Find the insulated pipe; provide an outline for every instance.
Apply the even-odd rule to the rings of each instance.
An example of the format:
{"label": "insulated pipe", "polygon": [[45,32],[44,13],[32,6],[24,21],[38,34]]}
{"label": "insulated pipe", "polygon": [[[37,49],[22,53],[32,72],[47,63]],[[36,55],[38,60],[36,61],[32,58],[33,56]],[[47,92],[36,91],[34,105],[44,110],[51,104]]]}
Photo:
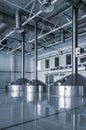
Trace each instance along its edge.
{"label": "insulated pipe", "polygon": [[[46,36],[59,30],[68,26],[72,24],[72,21],[69,22],[63,25],[52,30],[47,33],[44,34],[40,36],[38,36],[38,39],[40,39]],[[18,47],[13,50],[7,53],[10,53],[17,50],[18,49],[22,47],[20,46]],[[86,15],[83,16],[79,19],[77,20],[80,21],[86,18]],[[32,39],[32,40],[28,42],[31,43],[35,41],[35,39]],[[10,36],[8,36],[9,34],[1,40],[2,42],[4,38],[5,39]],[[14,33],[13,31],[12,33]]]}
{"label": "insulated pipe", "polygon": [[72,25],[72,74],[74,75],[73,80],[73,85],[76,86],[77,86],[77,79],[78,65],[78,58],[76,56],[76,49],[78,46],[78,8],[77,8],[73,6],[72,9],[72,16],[73,20]]}
{"label": "insulated pipe", "polygon": [[38,25],[36,20],[35,23],[35,82],[36,80],[35,84],[37,87],[37,81],[38,77],[37,68],[38,57],[37,48],[38,45],[37,40],[38,39],[37,36],[38,38],[37,33],[37,27]]}
{"label": "insulated pipe", "polygon": [[[7,0],[4,0],[6,3],[12,5],[13,7],[21,9],[29,13],[31,12],[29,11],[28,10],[21,7]],[[25,22],[20,26],[24,26],[25,24],[33,19],[38,16],[41,12],[40,10],[37,14],[34,14],[31,18],[26,20],[26,22]],[[0,42],[7,38],[15,32],[15,30],[12,31],[2,39],[1,40]],[[53,4],[58,0],[55,0],[51,3]],[[45,19],[44,18],[44,20],[45,20]],[[28,22],[28,20],[29,20],[29,21]],[[20,46],[20,48],[21,48],[21,47]]]}
{"label": "insulated pipe", "polygon": [[25,67],[25,33],[24,31],[21,35],[22,43],[22,78],[24,81],[24,77]]}
{"label": "insulated pipe", "polygon": [[[42,13],[42,10],[41,10],[38,12],[30,18],[25,21],[22,25],[23,26],[27,24],[27,23],[35,18],[40,14]],[[53,5],[56,1],[58,1],[56,0],[54,2],[53,0]],[[52,2],[51,2],[51,3],[52,3]]]}
{"label": "insulated pipe", "polygon": [[43,12],[41,10],[38,12],[30,18],[25,21],[22,25],[23,26],[24,26],[29,22],[35,18],[40,14]]}
{"label": "insulated pipe", "polygon": [[16,22],[16,27],[17,29],[21,27],[21,17],[18,10],[16,10],[16,14],[15,19],[16,19],[15,24]]}
{"label": "insulated pipe", "polygon": [[[59,30],[60,29],[64,28],[72,24],[72,21],[69,22],[61,26],[50,31],[49,32],[44,34],[40,36],[38,36],[38,39],[40,39],[46,36]],[[20,48],[22,47],[20,46],[15,49],[9,52],[9,53],[15,51]],[[32,40],[28,42],[31,43],[35,41],[35,39],[32,39]],[[5,38],[4,37],[4,39],[5,39]],[[2,40],[3,42],[3,39]]]}
{"label": "insulated pipe", "polygon": [[21,16],[19,10],[16,10],[16,14],[15,19],[16,20],[15,23],[16,23],[15,28],[15,32],[20,33],[21,33],[25,30],[21,27]]}

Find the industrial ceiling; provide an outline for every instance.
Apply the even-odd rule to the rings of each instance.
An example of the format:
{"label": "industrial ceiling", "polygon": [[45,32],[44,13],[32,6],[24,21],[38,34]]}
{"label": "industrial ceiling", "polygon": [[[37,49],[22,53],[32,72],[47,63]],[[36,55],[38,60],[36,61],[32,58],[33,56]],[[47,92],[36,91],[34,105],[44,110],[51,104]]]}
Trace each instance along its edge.
{"label": "industrial ceiling", "polygon": [[10,53],[16,51],[16,50],[21,51],[21,33],[16,32],[15,28],[18,23],[18,18],[16,18],[16,15],[18,11],[21,20],[20,23],[21,28],[22,28],[25,30],[26,38],[25,42],[26,46],[25,50],[26,54],[28,54],[33,51],[34,47],[34,31],[35,19],[38,23],[38,48],[44,48],[49,46],[50,45],[54,45],[56,42],[57,44],[62,41],[64,41],[72,36],[72,5],[77,6],[75,7],[79,8],[78,19],[78,34],[81,34],[86,32],[86,0],[51,0],[52,5],[53,3],[54,8],[52,11],[47,13],[42,11],[41,8],[41,2],[43,2],[43,0],[4,0],[0,0],[0,39],[1,48],[3,49],[2,47],[7,50],[7,53]]}

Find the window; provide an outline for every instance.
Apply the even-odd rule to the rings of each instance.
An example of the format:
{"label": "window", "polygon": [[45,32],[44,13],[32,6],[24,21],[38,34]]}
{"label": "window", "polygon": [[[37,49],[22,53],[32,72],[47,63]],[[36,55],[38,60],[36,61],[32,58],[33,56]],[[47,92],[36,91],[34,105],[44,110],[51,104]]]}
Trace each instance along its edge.
{"label": "window", "polygon": [[49,68],[49,59],[46,59],[45,62],[45,68]]}
{"label": "window", "polygon": [[40,70],[41,70],[41,61],[38,61],[38,65],[37,69]]}
{"label": "window", "polygon": [[84,57],[82,58],[80,58],[80,63],[82,63],[86,62],[86,58]]}
{"label": "window", "polygon": [[67,54],[69,55],[66,55],[66,65],[70,65],[71,63],[71,54]]}
{"label": "window", "polygon": [[59,66],[59,57],[55,57],[55,67]]}

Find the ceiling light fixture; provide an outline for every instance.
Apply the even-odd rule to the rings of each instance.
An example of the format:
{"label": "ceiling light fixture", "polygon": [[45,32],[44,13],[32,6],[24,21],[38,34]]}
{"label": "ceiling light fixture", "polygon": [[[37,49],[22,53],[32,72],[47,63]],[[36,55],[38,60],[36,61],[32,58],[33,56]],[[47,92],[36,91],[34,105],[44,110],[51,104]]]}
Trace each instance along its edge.
{"label": "ceiling light fixture", "polygon": [[51,0],[39,0],[39,1],[41,4],[41,10],[46,13],[48,13],[52,11],[53,11],[54,7],[54,6],[51,2]]}

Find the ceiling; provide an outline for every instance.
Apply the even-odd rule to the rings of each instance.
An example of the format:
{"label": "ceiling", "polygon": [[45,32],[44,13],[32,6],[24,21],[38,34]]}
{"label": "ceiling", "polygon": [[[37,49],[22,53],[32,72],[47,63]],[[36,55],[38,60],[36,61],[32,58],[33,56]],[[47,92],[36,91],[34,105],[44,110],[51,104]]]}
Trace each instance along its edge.
{"label": "ceiling", "polygon": [[[53,11],[49,13],[45,13],[41,11],[40,10],[40,4],[39,0],[4,0],[0,0],[0,32],[1,46],[4,46],[4,49],[6,49],[8,54],[10,52],[17,51],[15,50],[21,51],[21,34],[14,31],[13,31],[15,27],[15,18],[16,10],[18,10],[21,16],[21,25],[25,30],[25,44],[26,42],[25,52],[28,53],[32,52],[34,49],[34,35],[35,37],[34,31],[35,19],[37,20],[38,24],[38,48],[44,48],[49,46],[50,45],[54,45],[55,43],[59,44],[57,43],[65,41],[68,38],[72,36],[72,24],[68,24],[68,25],[64,27],[64,25],[72,21],[72,5],[79,7],[78,19],[78,33],[80,34],[86,32],[86,4],[85,0],[75,0],[72,2],[73,0],[52,0],[52,2],[54,1],[54,9]],[[7,40],[7,44],[5,41],[5,45],[2,41],[4,41],[5,38]]]}

